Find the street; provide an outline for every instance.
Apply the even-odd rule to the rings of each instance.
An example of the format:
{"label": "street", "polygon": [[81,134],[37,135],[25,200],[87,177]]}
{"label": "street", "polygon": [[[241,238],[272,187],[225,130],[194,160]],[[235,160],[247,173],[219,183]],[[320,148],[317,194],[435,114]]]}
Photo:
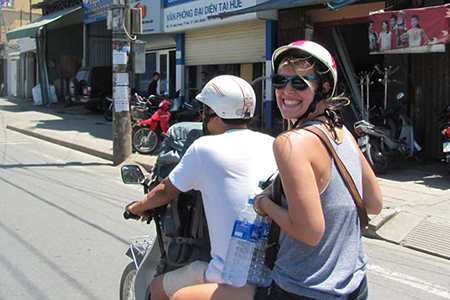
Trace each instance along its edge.
{"label": "street", "polygon": [[[0,189],[2,196],[0,204],[0,238],[2,245],[0,256],[0,300],[41,299],[117,299],[122,268],[130,261],[125,255],[128,237],[148,234],[151,230],[146,224],[124,220],[121,215],[125,204],[142,197],[141,186],[127,186],[122,183],[119,170],[108,161],[55,145],[5,129],[2,123],[0,130]],[[368,272],[370,299],[450,299],[450,261],[425,254],[383,241],[364,239],[366,251],[369,258],[369,268]]]}

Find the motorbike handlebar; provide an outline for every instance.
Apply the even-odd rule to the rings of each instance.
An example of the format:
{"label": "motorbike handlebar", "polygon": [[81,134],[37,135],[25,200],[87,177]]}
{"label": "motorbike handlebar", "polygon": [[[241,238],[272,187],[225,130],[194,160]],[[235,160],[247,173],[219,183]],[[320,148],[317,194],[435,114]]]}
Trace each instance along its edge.
{"label": "motorbike handlebar", "polygon": [[127,210],[123,213],[123,216],[126,220],[131,219],[139,220],[140,218],[140,216],[133,214]]}

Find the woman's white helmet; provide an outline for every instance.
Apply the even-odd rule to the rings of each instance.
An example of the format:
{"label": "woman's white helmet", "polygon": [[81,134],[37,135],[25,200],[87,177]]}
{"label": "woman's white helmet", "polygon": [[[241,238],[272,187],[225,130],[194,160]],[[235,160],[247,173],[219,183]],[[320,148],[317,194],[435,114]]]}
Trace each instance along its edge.
{"label": "woman's white helmet", "polygon": [[210,80],[205,86],[200,94],[196,96],[196,99],[211,108],[220,118],[227,119],[248,119],[254,116],[256,104],[256,96],[254,90],[248,82],[238,77],[230,75],[221,75]]}
{"label": "woman's white helmet", "polygon": [[304,40],[300,40],[292,43],[288,45],[282,46],[275,50],[272,56],[272,67],[275,72],[277,72],[278,66],[282,59],[285,55],[281,54],[287,54],[286,51],[290,50],[297,54],[314,57],[315,58],[324,65],[331,75],[333,81],[332,88],[332,96],[336,90],[337,80],[337,69],[335,61],[329,51],[319,44],[311,41]]}

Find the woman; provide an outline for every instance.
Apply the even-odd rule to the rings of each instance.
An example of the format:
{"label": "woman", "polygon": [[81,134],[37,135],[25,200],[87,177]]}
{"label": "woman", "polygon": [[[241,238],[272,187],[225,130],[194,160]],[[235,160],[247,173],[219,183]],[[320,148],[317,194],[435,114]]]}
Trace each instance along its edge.
{"label": "woman", "polygon": [[382,30],[379,35],[378,39],[378,43],[380,46],[380,51],[386,51],[391,49],[392,34],[390,31],[389,27],[389,23],[387,20],[383,20],[385,21],[382,21]]}
{"label": "woman", "polygon": [[[333,96],[336,90],[337,78],[336,64],[329,52],[319,44],[309,41],[298,41],[277,49],[272,56],[272,64],[275,73],[272,78],[278,106],[284,119],[294,123],[293,128],[279,135],[274,142],[274,152],[280,175],[285,197],[281,207],[265,196],[257,197],[254,204],[255,211],[263,215],[268,214],[281,228],[278,254],[272,274],[274,280],[270,288],[260,289],[254,299],[367,299],[366,265],[367,261],[363,248],[357,210],[353,200],[326,148],[316,135],[301,129],[304,125],[314,125],[326,133],[352,177],[362,197],[366,211],[370,214],[378,214],[382,207],[382,197],[376,178],[349,131],[341,125],[338,115],[334,110],[342,102],[343,98]],[[331,97],[324,97],[322,83],[326,81],[332,82],[332,90]]]}

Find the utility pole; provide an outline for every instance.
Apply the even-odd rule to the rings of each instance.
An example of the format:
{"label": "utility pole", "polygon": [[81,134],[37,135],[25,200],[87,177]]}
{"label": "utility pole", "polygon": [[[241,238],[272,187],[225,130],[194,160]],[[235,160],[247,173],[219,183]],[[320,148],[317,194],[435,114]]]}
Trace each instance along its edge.
{"label": "utility pole", "polygon": [[131,49],[130,37],[128,32],[130,32],[130,0],[114,0],[111,11],[112,31],[113,83],[114,118],[113,123],[113,164],[118,165],[126,160],[131,154],[131,132],[130,109],[130,66],[129,62]]}

